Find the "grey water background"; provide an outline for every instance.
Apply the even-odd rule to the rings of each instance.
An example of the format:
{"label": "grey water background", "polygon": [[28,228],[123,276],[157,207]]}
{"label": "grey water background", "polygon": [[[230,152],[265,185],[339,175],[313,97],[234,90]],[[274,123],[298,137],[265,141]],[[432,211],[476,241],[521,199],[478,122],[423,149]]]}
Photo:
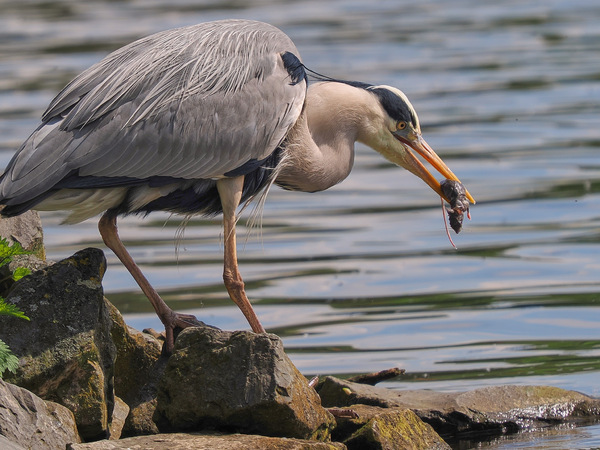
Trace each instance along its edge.
{"label": "grey water background", "polygon": [[[48,102],[74,76],[111,51],[135,39],[160,30],[223,18],[249,18],[270,22],[291,35],[308,67],[330,76],[396,86],[405,91],[419,114],[425,139],[451,167],[478,201],[461,235],[453,236],[457,251],[446,238],[440,200],[421,180],[390,164],[368,148],[357,144],[355,169],[347,180],[324,193],[308,194],[271,190],[258,227],[243,226],[251,214],[245,211],[239,231],[240,264],[249,295],[265,327],[281,336],[290,357],[303,374],[352,374],[398,367],[406,369],[406,377],[381,384],[392,389],[430,389],[454,391],[499,384],[546,384],[600,396],[600,60],[600,1],[568,0],[481,2],[477,0],[373,1],[337,0],[327,1],[86,1],[0,0],[0,167],[35,127]],[[194,218],[181,234],[181,219],[157,212],[144,219],[131,217],[120,220],[121,235],[139,264],[168,303],[178,310],[190,310],[205,322],[230,330],[248,328],[241,314],[228,299],[222,284],[222,241],[220,220]],[[132,279],[109,251],[109,266],[104,281],[106,294],[135,328],[162,328]],[[86,246],[102,246],[94,220],[75,226],[59,226],[60,215],[43,213],[48,258],[58,260]],[[600,427],[592,426],[491,441],[486,448],[586,448],[600,445]]]}

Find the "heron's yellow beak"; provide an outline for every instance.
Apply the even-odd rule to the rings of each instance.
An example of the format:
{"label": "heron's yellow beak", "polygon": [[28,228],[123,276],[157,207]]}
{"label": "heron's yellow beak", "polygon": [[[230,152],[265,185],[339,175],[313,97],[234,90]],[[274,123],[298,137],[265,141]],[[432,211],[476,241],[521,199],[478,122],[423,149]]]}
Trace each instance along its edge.
{"label": "heron's yellow beak", "polygon": [[[444,162],[425,141],[420,134],[411,132],[408,139],[394,134],[397,139],[411,148],[424,158],[428,162],[442,175],[447,179],[461,182],[458,178],[448,167]],[[407,149],[406,153],[404,156],[403,166],[415,175],[422,179],[441,197],[450,202],[448,198],[443,193],[440,184],[437,180],[417,158]],[[466,189],[466,195],[470,202],[475,204],[475,200]]]}

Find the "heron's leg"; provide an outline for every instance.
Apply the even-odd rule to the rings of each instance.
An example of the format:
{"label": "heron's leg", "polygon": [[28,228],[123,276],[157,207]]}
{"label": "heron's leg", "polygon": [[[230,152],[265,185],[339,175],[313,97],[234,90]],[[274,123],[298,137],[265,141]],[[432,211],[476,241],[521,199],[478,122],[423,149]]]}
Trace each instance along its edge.
{"label": "heron's leg", "polygon": [[167,354],[172,353],[176,336],[174,333],[190,326],[196,326],[202,324],[192,315],[176,313],[166,304],[149,282],[126,249],[119,236],[116,221],[116,216],[106,212],[99,221],[98,227],[103,240],[107,247],[110,248],[128,270],[149,300],[154,308],[158,316],[165,327],[166,336],[165,345],[165,350]]}
{"label": "heron's leg", "polygon": [[260,323],[245,292],[243,280],[239,271],[238,266],[236,243],[236,210],[241,200],[243,190],[244,176],[220,179],[217,183],[217,187],[221,201],[223,212],[224,242],[224,269],[223,276],[224,282],[231,299],[239,308],[246,318],[252,329],[256,333],[264,333],[265,331],[263,327]]}

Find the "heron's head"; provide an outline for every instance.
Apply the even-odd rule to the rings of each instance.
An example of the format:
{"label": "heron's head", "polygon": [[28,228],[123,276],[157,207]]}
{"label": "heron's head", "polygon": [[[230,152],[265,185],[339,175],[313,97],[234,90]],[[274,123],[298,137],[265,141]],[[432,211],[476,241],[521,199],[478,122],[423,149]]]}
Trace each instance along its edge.
{"label": "heron's head", "polygon": [[[426,182],[440,196],[448,200],[442,192],[440,184],[436,179],[413,153],[412,150],[419,154],[445,178],[460,181],[442,160],[425,141],[422,136],[418,117],[412,105],[404,93],[398,89],[388,86],[370,86],[365,89],[372,93],[376,98],[381,107],[375,114],[370,117],[371,125],[368,133],[358,139],[373,148],[392,162],[403,167]],[[471,202],[476,203],[467,190],[466,195]]]}

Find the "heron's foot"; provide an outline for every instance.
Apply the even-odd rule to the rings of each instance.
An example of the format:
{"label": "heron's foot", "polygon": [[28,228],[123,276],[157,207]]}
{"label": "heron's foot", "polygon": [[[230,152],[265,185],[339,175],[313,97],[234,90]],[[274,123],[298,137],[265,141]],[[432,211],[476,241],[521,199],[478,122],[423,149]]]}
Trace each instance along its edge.
{"label": "heron's foot", "polygon": [[171,311],[168,317],[161,318],[165,327],[165,342],[163,346],[163,354],[169,357],[172,353],[174,348],[174,344],[177,337],[182,330],[189,327],[195,327],[204,326],[205,324],[192,315],[179,313]]}

